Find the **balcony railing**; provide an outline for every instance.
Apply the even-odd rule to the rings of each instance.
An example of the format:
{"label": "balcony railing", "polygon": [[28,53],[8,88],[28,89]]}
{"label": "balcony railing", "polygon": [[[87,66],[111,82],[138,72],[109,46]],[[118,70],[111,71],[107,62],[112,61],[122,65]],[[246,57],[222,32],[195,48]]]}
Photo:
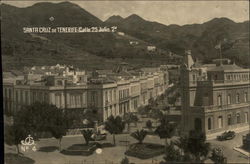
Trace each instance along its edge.
{"label": "balcony railing", "polygon": [[249,102],[245,102],[247,103],[232,104],[228,105],[214,106],[216,105],[204,106],[195,106],[191,107],[192,109],[201,110],[208,111],[213,110],[217,110],[232,109],[237,108],[248,107],[250,106]]}

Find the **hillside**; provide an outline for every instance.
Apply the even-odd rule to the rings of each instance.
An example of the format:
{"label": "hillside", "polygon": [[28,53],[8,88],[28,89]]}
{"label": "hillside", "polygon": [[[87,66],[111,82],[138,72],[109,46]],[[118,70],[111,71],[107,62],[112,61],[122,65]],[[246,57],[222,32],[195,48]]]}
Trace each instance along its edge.
{"label": "hillside", "polygon": [[[31,35],[23,32],[23,27],[102,27],[106,26],[106,24],[90,13],[75,4],[68,2],[56,3],[42,2],[26,8],[19,8],[4,4],[1,5],[1,35],[2,47],[3,69],[8,69],[19,68],[25,65],[38,64],[40,65],[48,63],[55,64],[55,62],[65,63],[70,61],[78,65],[76,66],[90,68],[94,67],[99,69],[113,66],[114,65],[109,63],[116,63],[120,61],[128,62],[137,65],[142,63],[145,64],[158,64],[168,60],[167,52],[163,51],[154,54],[154,58],[148,58],[149,55],[146,50],[148,43],[135,37],[128,35],[122,36],[115,33],[64,33],[42,34]],[[139,44],[131,47],[130,41],[135,41]],[[54,21],[48,20],[52,16],[54,17]],[[134,61],[142,61],[138,63]],[[108,61],[104,63],[103,61]]]}
{"label": "hillside", "polygon": [[[24,66],[63,63],[75,63],[76,66],[88,69],[108,69],[120,62],[127,62],[133,67],[138,67],[148,65],[156,65],[180,62],[182,60],[168,56],[170,51],[182,56],[185,49],[192,49],[193,55],[205,61],[209,61],[214,58],[218,57],[218,52],[213,48],[217,43],[226,39],[223,46],[223,57],[228,57],[244,65],[250,65],[248,58],[249,52],[249,21],[241,23],[236,23],[226,18],[217,18],[203,24],[196,24],[180,26],[178,25],[166,25],[145,20],[137,15],[133,14],[124,19],[118,15],[111,17],[104,22],[79,6],[73,3],[67,2],[56,3],[42,2],[26,8],[19,8],[1,3],[1,37],[3,68],[5,70],[20,68]],[[113,33],[68,33],[34,34],[23,33],[23,27],[103,27],[118,26],[118,31],[123,32],[125,34]],[[146,49],[148,45],[156,45],[158,49],[154,52],[150,52]],[[54,16],[54,21],[50,21],[50,16]],[[131,44],[132,41],[137,44]]]}
{"label": "hillside", "polygon": [[165,25],[155,22],[147,21],[137,15],[133,14],[125,18],[118,21],[112,21],[117,17],[111,17],[105,22],[109,25],[117,25],[121,31],[129,34],[153,44],[163,49],[169,50],[177,54],[183,55],[185,49],[191,49],[193,53],[193,56],[198,58],[206,62],[211,61],[211,59],[218,58],[218,51],[214,47],[221,41],[223,45],[223,57],[227,57],[232,59],[239,63],[239,64],[248,65],[250,64],[249,59],[249,21],[241,23],[236,23],[229,19],[225,18],[216,18],[210,21],[206,22],[202,24],[194,24],[181,26],[177,25]]}

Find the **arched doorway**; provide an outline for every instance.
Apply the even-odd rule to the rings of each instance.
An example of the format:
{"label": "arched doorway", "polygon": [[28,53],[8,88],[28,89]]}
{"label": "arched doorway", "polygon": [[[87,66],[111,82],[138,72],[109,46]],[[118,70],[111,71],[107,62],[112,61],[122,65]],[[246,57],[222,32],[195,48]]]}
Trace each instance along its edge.
{"label": "arched doorway", "polygon": [[197,131],[201,131],[202,129],[202,122],[200,118],[195,118],[194,125],[195,130]]}

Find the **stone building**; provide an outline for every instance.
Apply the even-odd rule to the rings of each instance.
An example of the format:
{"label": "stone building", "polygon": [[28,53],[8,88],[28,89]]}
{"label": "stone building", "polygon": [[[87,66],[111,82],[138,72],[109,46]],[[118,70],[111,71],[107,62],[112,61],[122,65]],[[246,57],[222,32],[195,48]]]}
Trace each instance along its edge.
{"label": "stone building", "polygon": [[214,138],[218,135],[227,130],[232,130],[237,132],[249,130],[249,119],[250,107],[249,103],[250,99],[250,80],[249,69],[244,69],[234,64],[230,64],[230,61],[222,63],[217,60],[216,64],[211,64],[201,65],[193,62],[191,54],[186,54],[183,65],[181,67],[181,79],[182,101],[182,130],[185,135],[191,130],[200,130],[205,133],[208,139]]}
{"label": "stone building", "polygon": [[145,70],[128,71],[126,67],[127,64],[123,63],[115,72],[106,71],[96,71],[89,75],[83,71],[75,69],[72,66],[68,67],[63,65],[59,65],[47,67],[43,66],[39,67],[26,68],[26,73],[23,80],[12,80],[13,83],[9,80],[3,84],[4,92],[4,109],[6,114],[13,114],[24,106],[26,105],[30,105],[35,102],[44,102],[55,105],[59,108],[64,109],[81,111],[90,110],[96,110],[101,122],[105,121],[110,115],[121,116],[128,112],[137,112],[137,108],[143,105],[147,105],[149,98],[155,98],[164,93],[168,86],[168,75],[167,70],[163,65],[159,68],[149,68]]}

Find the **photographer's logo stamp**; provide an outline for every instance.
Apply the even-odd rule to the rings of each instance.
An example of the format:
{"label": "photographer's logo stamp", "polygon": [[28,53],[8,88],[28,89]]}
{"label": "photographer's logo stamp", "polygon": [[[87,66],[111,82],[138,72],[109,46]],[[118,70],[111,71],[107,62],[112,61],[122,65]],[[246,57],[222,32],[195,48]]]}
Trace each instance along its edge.
{"label": "photographer's logo stamp", "polygon": [[31,150],[35,152],[37,150],[35,144],[35,142],[32,136],[31,138],[31,135],[28,135],[28,137],[24,140],[21,141],[21,150],[25,152],[31,149]]}

